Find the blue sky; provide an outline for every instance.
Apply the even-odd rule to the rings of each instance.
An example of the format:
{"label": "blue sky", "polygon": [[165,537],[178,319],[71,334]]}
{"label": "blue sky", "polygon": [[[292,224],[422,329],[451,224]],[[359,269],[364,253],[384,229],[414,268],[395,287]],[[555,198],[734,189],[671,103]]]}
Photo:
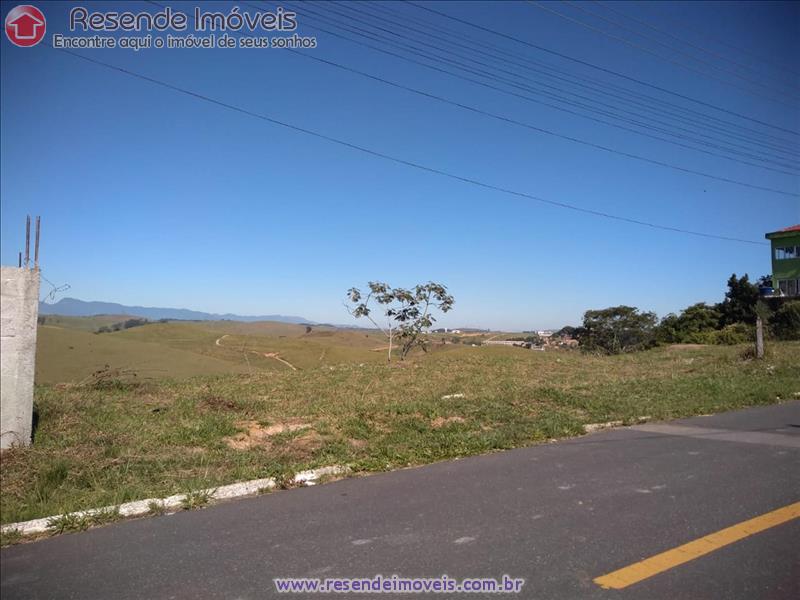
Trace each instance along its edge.
{"label": "blue sky", "polygon": [[[469,185],[387,161],[260,121],[82,61],[46,47],[17,48],[2,36],[1,208],[3,264],[15,264],[24,240],[24,215],[43,215],[42,266],[48,281],[71,284],[68,295],[84,299],[246,314],[294,313],[316,321],[349,322],[342,304],[347,288],[378,279],[406,287],[429,279],[447,284],[457,300],[440,324],[526,330],[578,323],[584,310],[626,303],[664,314],[698,301],[719,301],[730,273],[766,274],[770,269],[768,247],[683,235],[600,218]],[[800,199],[721,182],[614,155],[455,108],[280,50],[114,50],[76,52],[284,121],[392,155],[503,187],[590,209],[681,228],[761,241],[764,233],[800,222]],[[614,8],[745,66],[735,72],[761,81],[751,94],[661,59],[525,3],[455,2],[423,5],[788,130],[800,131],[797,102],[768,99],[800,82],[791,72],[800,51],[800,5],[789,3],[588,3],[581,7],[622,23]],[[795,193],[800,192],[799,177],[749,166],[643,137],[469,83],[316,31],[300,10],[298,33],[317,36],[318,48],[304,52],[507,117],[681,167]],[[405,2],[378,5],[581,76],[588,76],[708,113],[797,146],[797,136],[693,104],[442,18]],[[48,35],[67,32],[68,3],[35,3],[47,17]],[[312,10],[349,15],[379,13],[367,4],[310,4]],[[612,32],[614,26],[569,5],[547,4],[552,9]],[[159,11],[149,3],[82,3],[92,10]],[[706,60],[719,60],[629,20],[629,26]],[[617,28],[616,33],[665,55],[667,49]],[[734,74],[713,72],[733,82],[750,86]],[[228,10],[233,4],[205,3],[202,8]],[[166,3],[189,13],[196,3]],[[2,2],[3,17],[16,3]],[[747,153],[760,152],[745,142]]]}

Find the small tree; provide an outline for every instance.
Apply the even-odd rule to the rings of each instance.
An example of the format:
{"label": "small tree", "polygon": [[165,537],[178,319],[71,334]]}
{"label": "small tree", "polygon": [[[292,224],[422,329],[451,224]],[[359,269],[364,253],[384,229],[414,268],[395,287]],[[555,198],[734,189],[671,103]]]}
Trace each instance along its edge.
{"label": "small tree", "polygon": [[[389,343],[388,360],[391,360],[395,337],[401,349],[401,360],[405,358],[413,347],[418,346],[425,350],[427,341],[422,335],[436,320],[430,311],[437,310],[448,312],[454,304],[454,298],[447,292],[447,288],[443,285],[431,282],[418,285],[412,289],[394,288],[383,282],[368,282],[369,291],[365,294],[355,287],[348,290],[348,299],[353,306],[348,308],[349,313],[357,318],[365,317],[386,335]],[[386,327],[380,325],[372,316],[376,304],[383,308]]]}
{"label": "small tree", "polygon": [[649,312],[640,312],[636,307],[618,306],[599,310],[590,310],[585,313],[582,327],[577,334],[582,348],[589,351],[600,351],[610,354],[616,354],[651,348],[656,342],[654,333],[657,320],[656,314]]}
{"label": "small tree", "polygon": [[756,310],[759,299],[759,292],[758,287],[750,282],[747,274],[739,278],[733,273],[727,283],[728,289],[723,302],[717,306],[722,316],[722,325],[728,325],[741,322],[751,324],[755,323],[756,317]]}

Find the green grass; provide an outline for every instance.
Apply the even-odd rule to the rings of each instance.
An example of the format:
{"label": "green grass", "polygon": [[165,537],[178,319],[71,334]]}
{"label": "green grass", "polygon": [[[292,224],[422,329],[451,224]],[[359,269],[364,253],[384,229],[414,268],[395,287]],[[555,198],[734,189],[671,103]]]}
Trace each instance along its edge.
{"label": "green grass", "polygon": [[180,322],[154,323],[113,333],[97,334],[91,332],[107,318],[117,323],[117,317],[48,317],[47,324],[38,328],[36,382],[42,384],[79,382],[91,377],[92,373],[105,368],[119,372],[122,379],[179,379],[201,375],[231,373],[281,372],[292,370],[287,364],[265,354],[275,354],[298,369],[311,369],[344,362],[385,362],[385,353],[372,351],[386,343],[380,333],[369,330],[344,330],[327,327],[315,327],[307,334],[305,326],[270,322],[245,323],[235,322]]}
{"label": "green grass", "polygon": [[52,328],[70,329],[88,332],[93,332],[103,326],[108,326],[122,322],[133,317],[126,315],[97,315],[89,317],[76,317],[57,315],[40,315],[40,325]]}
{"label": "green grass", "polygon": [[[310,364],[301,370],[277,369],[148,382],[98,381],[82,385],[38,385],[35,393],[41,419],[34,446],[3,452],[0,488],[0,519],[5,523],[218,486],[238,481],[285,474],[325,465],[348,464],[357,472],[380,471],[526,445],[550,439],[581,434],[584,424],[620,420],[630,424],[645,416],[654,419],[682,417],[790,399],[800,394],[799,342],[773,343],[766,361],[742,360],[743,347],[660,348],[637,354],[606,357],[589,356],[573,351],[533,352],[515,348],[448,346],[446,351],[415,355],[410,361],[388,365],[381,361]],[[280,425],[307,425],[263,437],[246,449],[233,449],[225,439]],[[138,339],[118,343],[146,344],[202,359],[202,355]],[[86,335],[114,340],[118,334]]]}
{"label": "green grass", "polygon": [[47,384],[82,381],[107,365],[112,369],[124,371],[128,378],[158,379],[168,376],[176,378],[189,377],[202,374],[248,372],[245,366],[198,353],[175,349],[163,344],[122,338],[120,333],[96,334],[80,330],[45,326],[38,329],[36,368],[36,383]]}

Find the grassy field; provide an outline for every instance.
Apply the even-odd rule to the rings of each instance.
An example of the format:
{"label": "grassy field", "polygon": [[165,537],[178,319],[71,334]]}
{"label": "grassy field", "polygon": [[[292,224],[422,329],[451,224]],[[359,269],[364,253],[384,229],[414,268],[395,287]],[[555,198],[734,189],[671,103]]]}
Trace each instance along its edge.
{"label": "grassy field", "polygon": [[373,351],[386,343],[377,331],[336,329],[329,327],[313,327],[309,333],[305,326],[270,322],[178,322],[154,323],[117,332],[98,334],[94,333],[99,327],[123,321],[129,317],[119,316],[81,318],[48,316],[45,324],[40,326],[38,332],[36,381],[41,384],[49,384],[84,381],[98,370],[122,372],[121,376],[130,380],[159,379],[166,377],[178,379],[200,375],[303,369],[345,362],[382,362],[386,353]]}
{"label": "grassy field", "polygon": [[42,315],[39,317],[40,325],[51,327],[82,330],[80,331],[93,332],[103,326],[109,326],[124,321],[133,317],[125,315],[97,315],[90,317],[74,317],[58,315]]}
{"label": "grassy field", "polygon": [[[266,325],[233,323],[187,324],[167,323],[100,335],[73,330],[42,329],[40,365],[45,380],[58,381],[58,368],[49,363],[72,351],[75,370],[66,380],[75,382],[88,369],[85,349],[64,350],[78,339],[98,355],[96,359],[126,366],[150,351],[153,367],[216,373],[210,365],[228,365],[229,371],[184,379],[92,378],[80,384],[39,384],[35,394],[41,418],[34,446],[2,453],[0,519],[4,523],[273,475],[281,475],[322,465],[349,464],[356,473],[381,471],[530,444],[553,438],[582,434],[584,424],[621,420],[625,422],[697,415],[800,396],[800,343],[773,343],[766,361],[747,360],[742,347],[664,347],[636,354],[608,357],[589,356],[575,351],[538,352],[506,347],[471,347],[455,343],[402,363],[386,364],[375,332],[306,332],[304,327],[287,326],[282,334]],[[276,353],[297,365],[298,371],[265,357],[256,367],[242,358],[242,348]]]}

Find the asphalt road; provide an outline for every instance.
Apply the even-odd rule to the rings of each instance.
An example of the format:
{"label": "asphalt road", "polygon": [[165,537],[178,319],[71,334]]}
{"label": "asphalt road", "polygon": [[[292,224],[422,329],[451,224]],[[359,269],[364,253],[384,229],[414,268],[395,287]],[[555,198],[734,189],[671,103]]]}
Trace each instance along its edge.
{"label": "asphalt road", "polygon": [[641,427],[611,430],[571,440],[266,495],[197,511],[132,521],[1,550],[0,590],[3,599],[221,598],[250,599],[276,596],[274,577],[373,577],[377,574],[416,577],[519,577],[527,580],[518,598],[800,599],[800,519],[791,519],[621,589],[603,589],[592,580],[615,570],[800,500],[800,401],[780,405]]}

